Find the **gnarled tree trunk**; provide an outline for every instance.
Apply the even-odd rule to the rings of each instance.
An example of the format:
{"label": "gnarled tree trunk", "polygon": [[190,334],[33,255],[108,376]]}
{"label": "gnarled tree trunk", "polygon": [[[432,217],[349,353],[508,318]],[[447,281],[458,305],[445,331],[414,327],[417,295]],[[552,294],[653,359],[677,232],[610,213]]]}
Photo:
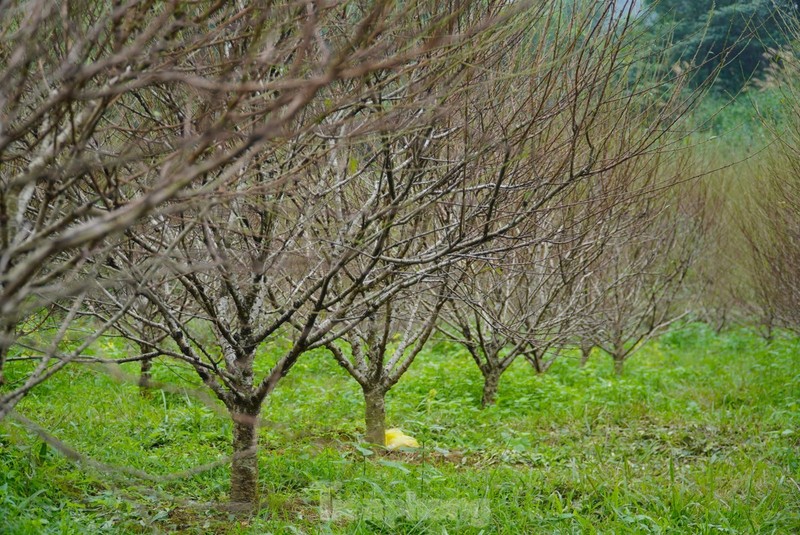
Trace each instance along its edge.
{"label": "gnarled tree trunk", "polygon": [[376,388],[371,390],[364,389],[365,409],[366,435],[366,439],[368,443],[379,445],[384,445],[385,441],[385,391]]}

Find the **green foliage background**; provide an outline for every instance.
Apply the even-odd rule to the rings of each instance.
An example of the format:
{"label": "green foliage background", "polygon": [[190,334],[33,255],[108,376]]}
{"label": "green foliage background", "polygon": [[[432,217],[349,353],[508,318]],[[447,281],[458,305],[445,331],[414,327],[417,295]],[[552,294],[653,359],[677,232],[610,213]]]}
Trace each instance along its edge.
{"label": "green foliage background", "polygon": [[650,17],[651,31],[662,39],[671,39],[673,43],[669,54],[672,62],[685,62],[700,66],[694,78],[699,82],[706,79],[719,69],[719,73],[714,85],[717,90],[734,94],[741,90],[750,79],[760,77],[769,63],[768,50],[778,49],[791,43],[791,17],[796,13],[800,3],[795,0],[650,0],[649,5],[652,10]]}

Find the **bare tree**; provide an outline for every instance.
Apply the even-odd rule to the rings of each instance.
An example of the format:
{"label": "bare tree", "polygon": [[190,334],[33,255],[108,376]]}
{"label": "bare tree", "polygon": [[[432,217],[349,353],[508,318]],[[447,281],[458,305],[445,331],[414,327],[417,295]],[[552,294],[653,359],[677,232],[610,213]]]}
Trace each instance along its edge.
{"label": "bare tree", "polygon": [[[472,41],[506,39],[519,23],[508,24],[525,6],[483,11],[469,4],[454,12],[420,4],[432,16],[422,25],[411,7],[381,5],[364,12],[354,4],[345,14],[345,22],[311,13],[326,31],[314,26],[310,35],[325,34],[324,47],[314,53],[330,62],[336,50],[365,62],[357,77],[342,77],[319,91],[318,99],[286,125],[285,136],[267,141],[232,173],[226,183],[130,228],[128,236],[151,261],[134,264],[127,255],[115,255],[114,262],[125,280],[144,281],[144,288],[136,288],[159,311],[154,318],[144,318],[133,309],[116,327],[133,341],[142,338],[133,325],[145,324],[158,331],[158,353],[187,362],[227,408],[234,422],[231,501],[251,508],[257,501],[257,419],[264,400],[290,370],[304,351],[340,340],[367,318],[409,308],[393,299],[413,286],[429,284],[454,258],[485,245],[525,220],[525,184],[532,182],[529,175],[509,171],[528,168],[522,158],[523,144],[512,153],[507,147],[510,136],[492,139],[486,131],[479,154],[461,149],[457,158],[441,159],[453,145],[438,141],[454,138],[459,130],[442,120],[450,111],[448,98],[485,89],[468,79],[473,67],[460,61],[473,52]],[[289,339],[288,349],[271,361],[263,352],[278,339]],[[416,349],[432,327],[432,322],[409,338]],[[348,30],[353,16],[360,16],[355,37]],[[406,316],[407,325],[416,325],[416,319]],[[354,42],[364,48],[353,53]],[[411,363],[402,359],[398,370]],[[157,275],[141,272],[151,267]]]}
{"label": "bare tree", "polygon": [[[704,209],[706,202],[701,184],[691,183],[671,186],[667,190],[659,189],[652,195],[639,195],[631,202],[621,205],[616,221],[625,231],[616,232],[605,248],[604,256],[589,280],[589,291],[595,304],[587,321],[592,333],[590,340],[613,357],[615,374],[622,374],[625,360],[638,350],[642,344],[688,313],[687,302],[682,293],[684,281],[691,266],[704,245],[706,223]],[[656,167],[661,173],[665,169]]]}
{"label": "bare tree", "polygon": [[555,252],[558,247],[548,242],[514,250],[497,262],[474,261],[470,263],[443,310],[440,331],[466,348],[483,375],[484,383],[481,402],[484,407],[495,403],[500,377],[519,356],[526,358],[537,373],[545,373],[556,357],[545,358],[548,350],[558,350],[566,338],[570,321],[578,311],[571,302],[574,277],[579,273],[566,266],[567,259]]}
{"label": "bare tree", "polygon": [[[595,6],[571,18],[570,28],[582,28],[580,45],[567,38],[551,41],[554,50],[591,48],[593,57],[575,66],[575,78],[566,77],[540,104],[548,119],[540,125],[533,146],[543,152],[536,168],[540,182],[527,195],[536,209],[529,212],[528,225],[522,225],[507,250],[520,249],[512,254],[480,257],[467,271],[459,301],[453,300],[443,310],[444,331],[467,347],[485,377],[483,405],[493,402],[500,374],[521,354],[527,358],[537,372],[545,371],[554,360],[542,358],[547,350],[560,347],[566,340],[580,338],[585,357],[596,342],[578,333],[591,331],[596,325],[585,311],[597,305],[600,298],[589,289],[600,255],[622,228],[613,228],[612,220],[620,224],[617,213],[626,211],[625,206],[653,196],[652,183],[641,180],[642,169],[651,171],[660,151],[668,149],[670,136],[664,136],[698,95],[691,94],[682,101],[678,96],[685,79],[675,78],[674,92],[662,92],[659,81],[650,80],[642,73],[611,65],[629,65],[621,60],[634,52],[637,39],[623,8],[619,20]],[[599,23],[606,32],[594,40],[593,25]],[[606,65],[610,70],[592,70],[590,66]],[[546,68],[538,79],[548,79]]]}
{"label": "bare tree", "polygon": [[444,301],[445,283],[438,284],[419,284],[409,291],[396,293],[362,322],[335,341],[330,341],[326,345],[337,361],[360,385],[364,393],[365,407],[366,440],[371,443],[383,445],[386,425],[385,408],[385,396],[407,370],[424,346],[435,326],[440,308]]}
{"label": "bare tree", "polygon": [[760,177],[758,189],[742,207],[747,215],[740,217],[738,227],[741,232],[749,254],[745,256],[753,307],[757,311],[759,324],[766,340],[771,341],[777,328],[785,328],[796,332],[800,331],[800,315],[797,304],[800,297],[800,271],[797,266],[800,261],[800,213],[798,209],[800,198],[800,185],[795,174],[798,169],[797,133],[793,132],[791,136],[786,136],[770,156],[768,166]]}
{"label": "bare tree", "polygon": [[[110,5],[100,2],[65,4],[34,0],[3,3],[0,52],[0,159],[3,164],[0,178],[0,374],[6,374],[8,359],[38,359],[39,365],[15,377],[0,399],[0,416],[4,415],[31,389],[80,355],[111,323],[99,323],[76,350],[59,349],[89,292],[100,291],[94,283],[123,232],[147,215],[161,214],[165,217],[177,210],[175,202],[227,187],[258,148],[298,126],[297,117],[323,88],[336,81],[362,79],[365,73],[411,62],[422,52],[448,43],[441,16],[423,28],[396,25],[399,15],[384,1],[367,8],[282,2],[260,7],[210,1],[157,3],[135,0]],[[53,323],[50,339],[41,344],[27,334],[52,305],[63,311],[49,316]],[[321,28],[340,29],[338,49],[323,37]],[[119,309],[120,313],[137,300],[135,289]],[[357,103],[363,91],[345,99]],[[402,29],[392,35],[389,26]]]}
{"label": "bare tree", "polygon": [[[580,237],[567,238],[563,226],[571,207],[580,202],[584,212],[598,214],[577,191],[594,176],[631,158],[631,153],[612,152],[621,146],[609,140],[609,132],[598,119],[603,112],[613,115],[631,102],[630,87],[616,84],[627,77],[617,70],[614,58],[625,45],[613,31],[606,35],[604,23],[625,34],[631,21],[624,16],[616,20],[606,6],[574,10],[563,20],[565,6],[538,4],[526,24],[514,27],[501,38],[467,52],[470,63],[482,65],[481,71],[469,71],[459,92],[442,99],[441,106],[449,111],[444,131],[431,126],[423,143],[408,143],[402,149],[391,143],[388,134],[373,144],[372,153],[385,155],[385,161],[410,161],[432,176],[455,170],[464,175],[462,193],[449,202],[461,210],[459,214],[441,202],[438,209],[452,212],[447,218],[463,233],[470,228],[480,236],[483,220],[465,216],[467,210],[486,202],[472,194],[493,186],[497,193],[525,187],[521,202],[488,203],[488,212],[506,210],[517,223],[502,234],[514,240],[479,245],[473,241],[466,257],[480,259],[467,268],[450,269],[462,278],[452,285],[456,294],[467,294],[475,316],[454,306],[446,307],[462,341],[485,357],[479,364],[494,392],[500,374],[518,354],[524,354],[538,371],[543,371],[553,362],[542,357],[558,338],[552,333],[565,325],[564,321],[544,317],[555,314],[555,295],[571,283],[551,284],[556,277],[568,278],[563,267],[570,262],[568,253],[554,259],[562,269],[535,273],[530,267],[522,269],[522,279],[490,282],[472,272],[473,266],[510,265],[512,261],[492,260],[521,247],[546,244],[547,240],[563,240],[575,246]],[[368,439],[378,443],[382,438],[384,392],[398,379],[382,367],[385,347],[380,344],[370,353],[368,339],[378,340],[394,328],[391,317],[401,296],[394,296],[394,307],[385,309],[383,319],[345,336],[349,352],[333,341],[330,350],[366,391]],[[497,342],[478,350],[478,341],[464,339],[464,327],[473,320],[500,328],[498,316],[525,317],[525,322],[504,329],[506,333],[528,324],[516,350],[500,359],[508,344]],[[497,289],[502,285],[510,292],[528,292],[524,311],[507,305]],[[640,129],[637,150],[644,151],[662,130]],[[573,50],[586,46],[597,45],[597,56],[574,56]],[[475,295],[494,294],[497,314],[486,313],[490,302]],[[633,116],[623,112],[611,128],[623,126]],[[552,227],[548,236],[541,238],[543,221]],[[621,108],[612,110],[605,98],[622,103]],[[562,78],[559,73],[574,68],[574,77]],[[408,140],[422,137],[418,134],[400,133]],[[417,322],[417,326],[427,333],[427,322]],[[559,231],[553,223],[560,217],[563,221]],[[372,370],[371,379],[359,367]],[[456,244],[459,237],[450,236],[450,244]],[[413,234],[405,239],[407,244],[414,241]],[[416,349],[407,354],[412,360]]]}
{"label": "bare tree", "polygon": [[[439,181],[438,195],[422,202],[436,201],[420,217],[406,218],[396,246],[388,244],[396,263],[427,265],[428,278],[457,277],[445,283],[449,290],[397,293],[379,309],[379,315],[327,345],[338,361],[360,384],[365,394],[367,439],[375,444],[383,441],[385,395],[415,358],[431,331],[446,294],[475,287],[471,272],[462,265],[467,258],[488,258],[504,254],[528,239],[518,232],[553,199],[584,177],[592,157],[576,147],[586,148],[582,140],[569,141],[569,135],[579,137],[594,119],[578,93],[589,86],[605,83],[599,65],[578,62],[577,69],[598,69],[579,82],[559,79],[558,71],[570,65],[572,51],[584,37],[579,30],[565,31],[570,23],[590,34],[598,32],[597,11],[575,11],[563,23],[563,6],[536,2],[520,17],[478,44],[461,50],[461,77],[435,92],[439,113],[417,130],[396,127],[346,148],[342,144],[344,129],[335,139],[334,162],[349,161],[362,174],[375,176],[381,182],[412,185],[416,180]],[[418,96],[395,84],[391,89],[375,90],[373,99],[406,115]],[[353,153],[381,155],[362,166]],[[420,310],[423,302],[427,311],[424,319],[408,317],[408,310]],[[437,256],[422,254],[419,247],[440,251]],[[566,117],[571,113],[579,114],[571,126]],[[496,239],[514,234],[516,242]],[[456,26],[466,23],[468,16],[455,20]]]}
{"label": "bare tree", "polygon": [[[771,342],[778,329],[788,329],[796,333],[800,331],[800,311],[797,306],[800,295],[800,209],[800,184],[797,173],[800,168],[800,127],[796,114],[800,106],[800,89],[797,76],[800,71],[800,58],[787,46],[779,50],[770,50],[767,56],[771,61],[761,86],[779,88],[788,111],[784,119],[776,126],[771,117],[762,117],[762,125],[775,141],[765,151],[764,158],[756,162],[748,162],[749,175],[754,179],[742,185],[739,194],[741,202],[730,207],[732,223],[729,229],[735,240],[742,245],[744,274],[739,285],[742,289],[737,296],[755,319],[765,339]],[[794,36],[800,35],[800,22],[787,13],[785,22]]]}
{"label": "bare tree", "polygon": [[[718,334],[732,326],[744,323],[751,314],[748,303],[753,303],[752,288],[749,278],[747,255],[742,253],[748,249],[746,241],[740,231],[739,221],[745,222],[737,213],[736,206],[740,192],[732,191],[724,170],[719,170],[720,176],[725,179],[713,186],[715,176],[704,178],[706,203],[702,208],[704,221],[703,250],[694,263],[687,277],[686,306],[691,309],[694,318],[704,322]],[[740,163],[746,169],[750,168],[744,163]],[[735,172],[740,173],[741,169],[737,168]]]}
{"label": "bare tree", "polygon": [[[230,10],[197,3],[188,9],[174,2],[153,7],[151,2],[131,1],[112,6],[92,2],[83,7],[44,1],[2,3],[0,62],[0,260],[0,375],[5,374],[9,358],[39,358],[35,368],[16,366],[12,385],[0,397],[1,418],[32,388],[65,366],[110,326],[106,323],[95,325],[76,350],[64,351],[61,346],[96,279],[97,270],[114,246],[113,238],[142,216],[164,208],[167,203],[209,171],[227,165],[237,154],[211,155],[209,151],[228,135],[231,123],[225,112],[219,114],[216,124],[199,132],[192,121],[209,114],[194,103],[202,101],[209,110],[218,99],[212,94],[215,87],[227,84],[230,67],[219,61],[205,62],[197,54],[230,28],[226,23],[211,32],[197,32],[198,24],[225,20]],[[162,117],[153,101],[168,100],[182,119]],[[49,326],[49,340],[31,336],[31,326]],[[179,105],[173,96],[182,94],[187,96]],[[268,133],[281,126],[279,122],[269,125]],[[45,315],[52,321],[45,323],[37,321]]]}

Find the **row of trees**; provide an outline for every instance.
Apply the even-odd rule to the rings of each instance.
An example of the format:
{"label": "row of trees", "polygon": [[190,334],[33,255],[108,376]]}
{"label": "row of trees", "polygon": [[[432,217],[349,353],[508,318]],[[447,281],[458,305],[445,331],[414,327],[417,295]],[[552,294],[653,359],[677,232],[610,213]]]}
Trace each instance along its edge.
{"label": "row of trees", "polygon": [[[734,130],[721,139],[710,154],[710,168],[717,168],[708,179],[709,220],[705,231],[707,247],[703,256],[693,270],[690,282],[699,298],[693,308],[697,316],[718,331],[737,325],[744,325],[758,329],[768,342],[782,330],[800,332],[797,313],[798,291],[800,276],[797,270],[800,187],[797,182],[798,140],[796,117],[798,100],[797,81],[800,64],[791,48],[786,47],[780,51],[780,60],[767,68],[758,92],[748,93],[744,107],[749,109],[752,119],[743,118],[740,130]],[[792,24],[790,34],[797,35],[796,19]],[[732,151],[724,144],[736,146]],[[722,165],[727,161],[737,165]]]}
{"label": "row of trees", "polygon": [[[542,373],[564,347],[602,347],[613,356],[619,373],[626,358],[647,339],[685,312],[679,289],[703,243],[708,199],[694,183],[686,150],[674,144],[676,124],[698,96],[684,88],[689,74],[664,70],[670,79],[646,77],[635,65],[648,38],[627,2],[274,2],[267,5],[209,1],[56,3],[38,0],[0,4],[3,40],[0,49],[0,162],[0,372],[9,372],[0,399],[0,418],[8,413],[29,390],[72,362],[112,362],[87,352],[106,333],[124,336],[136,349],[122,361],[141,361],[143,385],[154,357],[185,362],[228,411],[234,424],[231,501],[249,507],[257,502],[258,419],[265,400],[308,350],[325,347],[364,390],[367,440],[383,443],[385,397],[436,331],[465,346],[485,377],[483,403],[492,403],[500,376],[520,355]],[[286,347],[281,356],[266,358],[266,347]]]}

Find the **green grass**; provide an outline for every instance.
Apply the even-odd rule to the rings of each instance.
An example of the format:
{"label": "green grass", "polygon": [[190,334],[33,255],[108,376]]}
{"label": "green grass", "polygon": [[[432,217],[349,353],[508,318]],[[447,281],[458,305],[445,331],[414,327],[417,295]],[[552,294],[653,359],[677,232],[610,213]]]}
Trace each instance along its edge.
{"label": "green grass", "polygon": [[[228,486],[226,466],[175,480],[148,481],[73,463],[11,419],[0,424],[0,532],[11,533],[437,533],[798,533],[800,526],[800,341],[786,337],[767,344],[745,329],[717,337],[703,325],[691,325],[646,346],[628,362],[624,378],[613,378],[609,357],[598,353],[582,371],[568,354],[546,376],[538,376],[521,360],[502,378],[497,406],[479,409],[481,378],[464,352],[446,343],[432,344],[388,397],[388,423],[416,436],[424,446],[422,452],[372,455],[357,443],[363,430],[361,391],[323,352],[306,355],[266,403],[261,433],[260,484],[268,506],[252,518],[234,517],[213,505],[225,501]],[[142,396],[136,387],[99,370],[75,367],[42,386],[19,405],[19,411],[80,452],[104,463],[140,469],[159,477],[189,469],[229,454],[230,421],[217,405],[211,407],[179,389]],[[157,379],[188,386],[195,381],[184,368],[157,364]],[[111,342],[107,351],[122,351]]]}

